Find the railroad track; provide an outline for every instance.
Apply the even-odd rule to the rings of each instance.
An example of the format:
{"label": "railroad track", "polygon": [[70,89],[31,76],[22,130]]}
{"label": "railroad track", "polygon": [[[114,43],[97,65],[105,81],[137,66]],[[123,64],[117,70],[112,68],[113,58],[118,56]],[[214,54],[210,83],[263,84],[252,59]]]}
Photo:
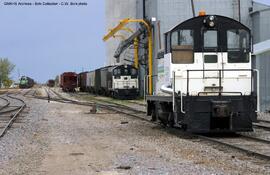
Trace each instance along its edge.
{"label": "railroad track", "polygon": [[[261,138],[250,136],[240,134],[236,134],[230,137],[214,137],[202,135],[192,134],[186,133],[181,130],[174,128],[168,128],[168,132],[178,137],[180,135],[186,137],[193,138],[197,138],[213,143],[219,144],[219,145],[228,147],[232,149],[240,151],[250,156],[254,156],[261,159],[265,160],[270,161],[270,141]],[[91,102],[82,102],[65,98],[61,94],[56,92],[52,90],[52,91],[59,99],[57,101],[61,101],[62,98],[62,102],[69,103],[80,105],[89,106],[97,105],[102,108],[106,109],[138,119],[144,121],[153,123],[148,116],[146,118],[145,112],[130,108],[130,107],[116,103],[104,100],[98,101],[100,100],[91,100]]]}
{"label": "railroad track", "polygon": [[132,114],[130,115],[137,114],[145,114],[145,111],[138,110],[125,105],[123,105],[116,103],[104,100],[92,99],[91,98],[90,102],[88,101],[89,102],[84,101],[84,102],[63,97],[61,94],[51,89],[50,90],[51,92],[49,92],[47,90],[47,97],[52,92],[52,93],[56,95],[57,96],[56,100],[55,98],[50,98],[54,101],[64,102],[69,103],[81,105],[90,106],[97,105],[98,107],[105,108],[124,114]]}
{"label": "railroad track", "polygon": [[150,120],[146,119],[145,116],[145,111],[138,110],[125,105],[123,105],[116,103],[104,100],[100,100],[94,99],[90,101],[92,102],[82,102],[65,98],[60,94],[57,92],[53,90],[50,90],[55,94],[59,97],[59,98],[69,102],[70,103],[82,105],[88,106],[92,106],[96,105],[98,107],[116,112],[122,114],[129,115],[127,116],[135,117],[141,120],[150,122]]}
{"label": "railroad track", "polygon": [[[17,97],[7,94],[4,96],[0,98],[5,101],[6,101],[6,105],[2,106],[0,109],[0,120],[1,118],[0,125],[1,123],[0,130],[0,138],[4,136],[7,131],[13,124],[24,109],[26,107],[26,103],[21,99]],[[11,103],[14,103],[15,100],[17,102],[14,104],[20,103],[20,105],[15,105],[11,106]],[[12,101],[14,102],[11,102]]]}
{"label": "railroad track", "polygon": [[[270,141],[261,138],[250,136],[238,134],[231,138],[223,138],[225,137],[219,138],[207,137],[207,136],[184,133],[182,130],[179,130],[174,128],[169,130],[173,130],[172,134],[176,135],[181,134],[182,136],[186,134],[187,137],[193,138],[195,137],[223,145],[237,150],[249,155],[253,156],[270,161],[270,152],[267,150],[270,150]],[[122,114],[123,114],[137,118],[141,120],[153,123],[150,119],[151,118],[146,118],[145,114],[144,112],[140,114],[138,113],[131,113],[129,112],[129,108],[125,108],[126,107],[122,105],[118,106],[120,107],[109,107],[109,109],[113,110]],[[105,102],[117,105],[116,103],[104,101]],[[123,112],[124,107],[125,109]]]}
{"label": "railroad track", "polygon": [[[146,113],[146,111],[135,109],[134,108],[127,105],[116,102],[115,102],[108,100],[103,99],[99,99],[92,97],[94,98],[92,98],[89,100],[96,103],[100,103],[108,105],[112,105],[112,107],[117,106],[117,107],[121,107],[121,109],[127,109],[132,111],[136,113],[137,112],[142,113]],[[135,104],[141,106],[146,107],[146,105],[139,103],[131,101],[124,101],[131,104]],[[76,94],[69,94],[74,97],[78,97],[78,95]]]}
{"label": "railroad track", "polygon": [[257,128],[265,130],[270,131],[270,121],[264,120],[258,120],[258,123],[253,123],[253,125],[256,129]]}
{"label": "railroad track", "polygon": [[239,134],[235,134],[234,136],[226,137],[215,137],[199,135],[197,136],[200,138],[216,143],[224,146],[224,145],[231,148],[242,152],[248,155],[252,156],[269,161],[270,161],[270,141],[258,138]]}
{"label": "railroad track", "polygon": [[6,99],[4,97],[0,97],[1,100],[5,102],[5,104],[4,105],[0,107],[0,111],[6,108],[10,105],[10,102]]}

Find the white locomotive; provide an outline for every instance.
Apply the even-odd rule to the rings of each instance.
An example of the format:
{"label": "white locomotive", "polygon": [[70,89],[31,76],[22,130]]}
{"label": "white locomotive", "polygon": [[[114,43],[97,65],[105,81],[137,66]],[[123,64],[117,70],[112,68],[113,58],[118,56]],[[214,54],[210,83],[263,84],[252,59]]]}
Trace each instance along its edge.
{"label": "white locomotive", "polygon": [[165,51],[164,58],[159,60],[158,71],[158,80],[155,87],[156,91],[154,95],[147,96],[147,111],[148,115],[152,115],[152,120],[159,120],[166,125],[182,127],[190,132],[202,133],[217,132],[227,132],[252,131],[252,122],[256,121],[257,115],[256,70],[252,70],[251,51],[251,38],[250,29],[237,21],[224,16],[212,15],[203,15],[188,20],[178,25],[165,34]]}

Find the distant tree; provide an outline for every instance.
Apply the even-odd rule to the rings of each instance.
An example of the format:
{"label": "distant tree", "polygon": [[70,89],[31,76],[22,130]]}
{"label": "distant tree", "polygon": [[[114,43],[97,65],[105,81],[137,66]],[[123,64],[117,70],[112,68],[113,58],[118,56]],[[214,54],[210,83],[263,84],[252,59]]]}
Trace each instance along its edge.
{"label": "distant tree", "polygon": [[3,86],[6,88],[12,87],[10,86],[13,84],[13,80],[9,79],[7,80],[3,80]]}
{"label": "distant tree", "polygon": [[12,80],[10,79],[10,75],[13,70],[14,70],[15,66],[15,65],[8,60],[8,58],[0,58],[0,85],[4,85],[6,87],[10,87],[11,83],[12,85]]}

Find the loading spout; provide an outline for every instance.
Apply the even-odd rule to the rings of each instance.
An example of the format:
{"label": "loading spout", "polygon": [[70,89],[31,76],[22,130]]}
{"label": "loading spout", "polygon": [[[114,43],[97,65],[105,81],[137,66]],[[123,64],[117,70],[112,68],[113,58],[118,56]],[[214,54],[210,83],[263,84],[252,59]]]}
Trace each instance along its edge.
{"label": "loading spout", "polygon": [[118,47],[116,51],[115,52],[114,56],[115,58],[119,58],[122,53],[131,45],[134,44],[134,40],[140,36],[146,29],[142,27],[140,28],[127,39],[121,42]]}

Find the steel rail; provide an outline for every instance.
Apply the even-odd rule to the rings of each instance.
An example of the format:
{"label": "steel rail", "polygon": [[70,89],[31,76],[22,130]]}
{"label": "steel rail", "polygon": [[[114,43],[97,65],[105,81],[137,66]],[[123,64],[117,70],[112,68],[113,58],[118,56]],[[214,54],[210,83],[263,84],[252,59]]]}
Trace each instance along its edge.
{"label": "steel rail", "polygon": [[269,120],[265,120],[259,119],[258,122],[262,122],[270,124],[270,121]]}
{"label": "steel rail", "polygon": [[[82,102],[66,98],[62,96],[57,92],[53,91],[55,90],[50,90],[52,91],[60,98],[64,100],[69,101],[72,103],[75,103],[81,105],[79,104],[85,105],[83,104],[88,105],[95,105],[95,104],[101,107],[109,106],[113,108],[114,107],[118,108],[121,107],[123,109],[129,110],[134,112],[135,113],[147,113],[144,111],[137,110],[128,106],[117,103],[104,100],[98,99],[93,99],[89,101],[92,101],[92,103],[86,102]],[[99,102],[107,103],[108,104],[103,104]]]}
{"label": "steel rail", "polygon": [[5,99],[4,97],[0,97],[0,99],[4,100],[6,103],[6,104],[0,107],[0,111],[4,109],[10,105],[10,104],[9,100]]}
{"label": "steel rail", "polygon": [[11,95],[7,95],[8,97],[12,99],[17,100],[23,103],[15,114],[14,113],[12,117],[7,124],[1,132],[0,134],[0,138],[4,136],[7,131],[12,125],[19,115],[24,109],[26,106],[25,102],[21,99],[15,97],[9,96]]}
{"label": "steel rail", "polygon": [[21,108],[16,112],[8,123],[2,131],[0,135],[0,138],[4,136],[4,135],[14,122],[18,116],[24,109],[26,107],[25,103],[22,107],[21,105]]}
{"label": "steel rail", "polygon": [[[248,155],[254,156],[262,159],[270,161],[270,155],[266,155],[262,153],[257,152],[250,150],[246,149],[242,147],[231,144],[224,141],[225,140],[224,137],[222,142],[220,139],[217,139],[205,136],[199,135],[197,135],[198,137],[199,138],[209,141],[225,146],[226,146],[233,149],[240,151]],[[265,143],[264,140],[263,143]],[[243,138],[245,138],[244,136]],[[250,139],[249,137],[248,139]]]}
{"label": "steel rail", "polygon": [[253,125],[255,128],[259,128],[265,130],[270,131],[270,126],[266,126],[255,123],[253,123]]}
{"label": "steel rail", "polygon": [[244,138],[256,141],[265,143],[270,145],[270,140],[266,140],[261,138],[250,136],[245,135],[241,134],[238,135]]}
{"label": "steel rail", "polygon": [[110,101],[109,101],[102,99],[91,99],[91,101],[100,102],[107,103],[113,105],[112,107],[117,107],[121,106],[123,108],[129,109],[133,111],[133,112],[146,113],[145,111],[137,110],[131,107],[118,103]]}

